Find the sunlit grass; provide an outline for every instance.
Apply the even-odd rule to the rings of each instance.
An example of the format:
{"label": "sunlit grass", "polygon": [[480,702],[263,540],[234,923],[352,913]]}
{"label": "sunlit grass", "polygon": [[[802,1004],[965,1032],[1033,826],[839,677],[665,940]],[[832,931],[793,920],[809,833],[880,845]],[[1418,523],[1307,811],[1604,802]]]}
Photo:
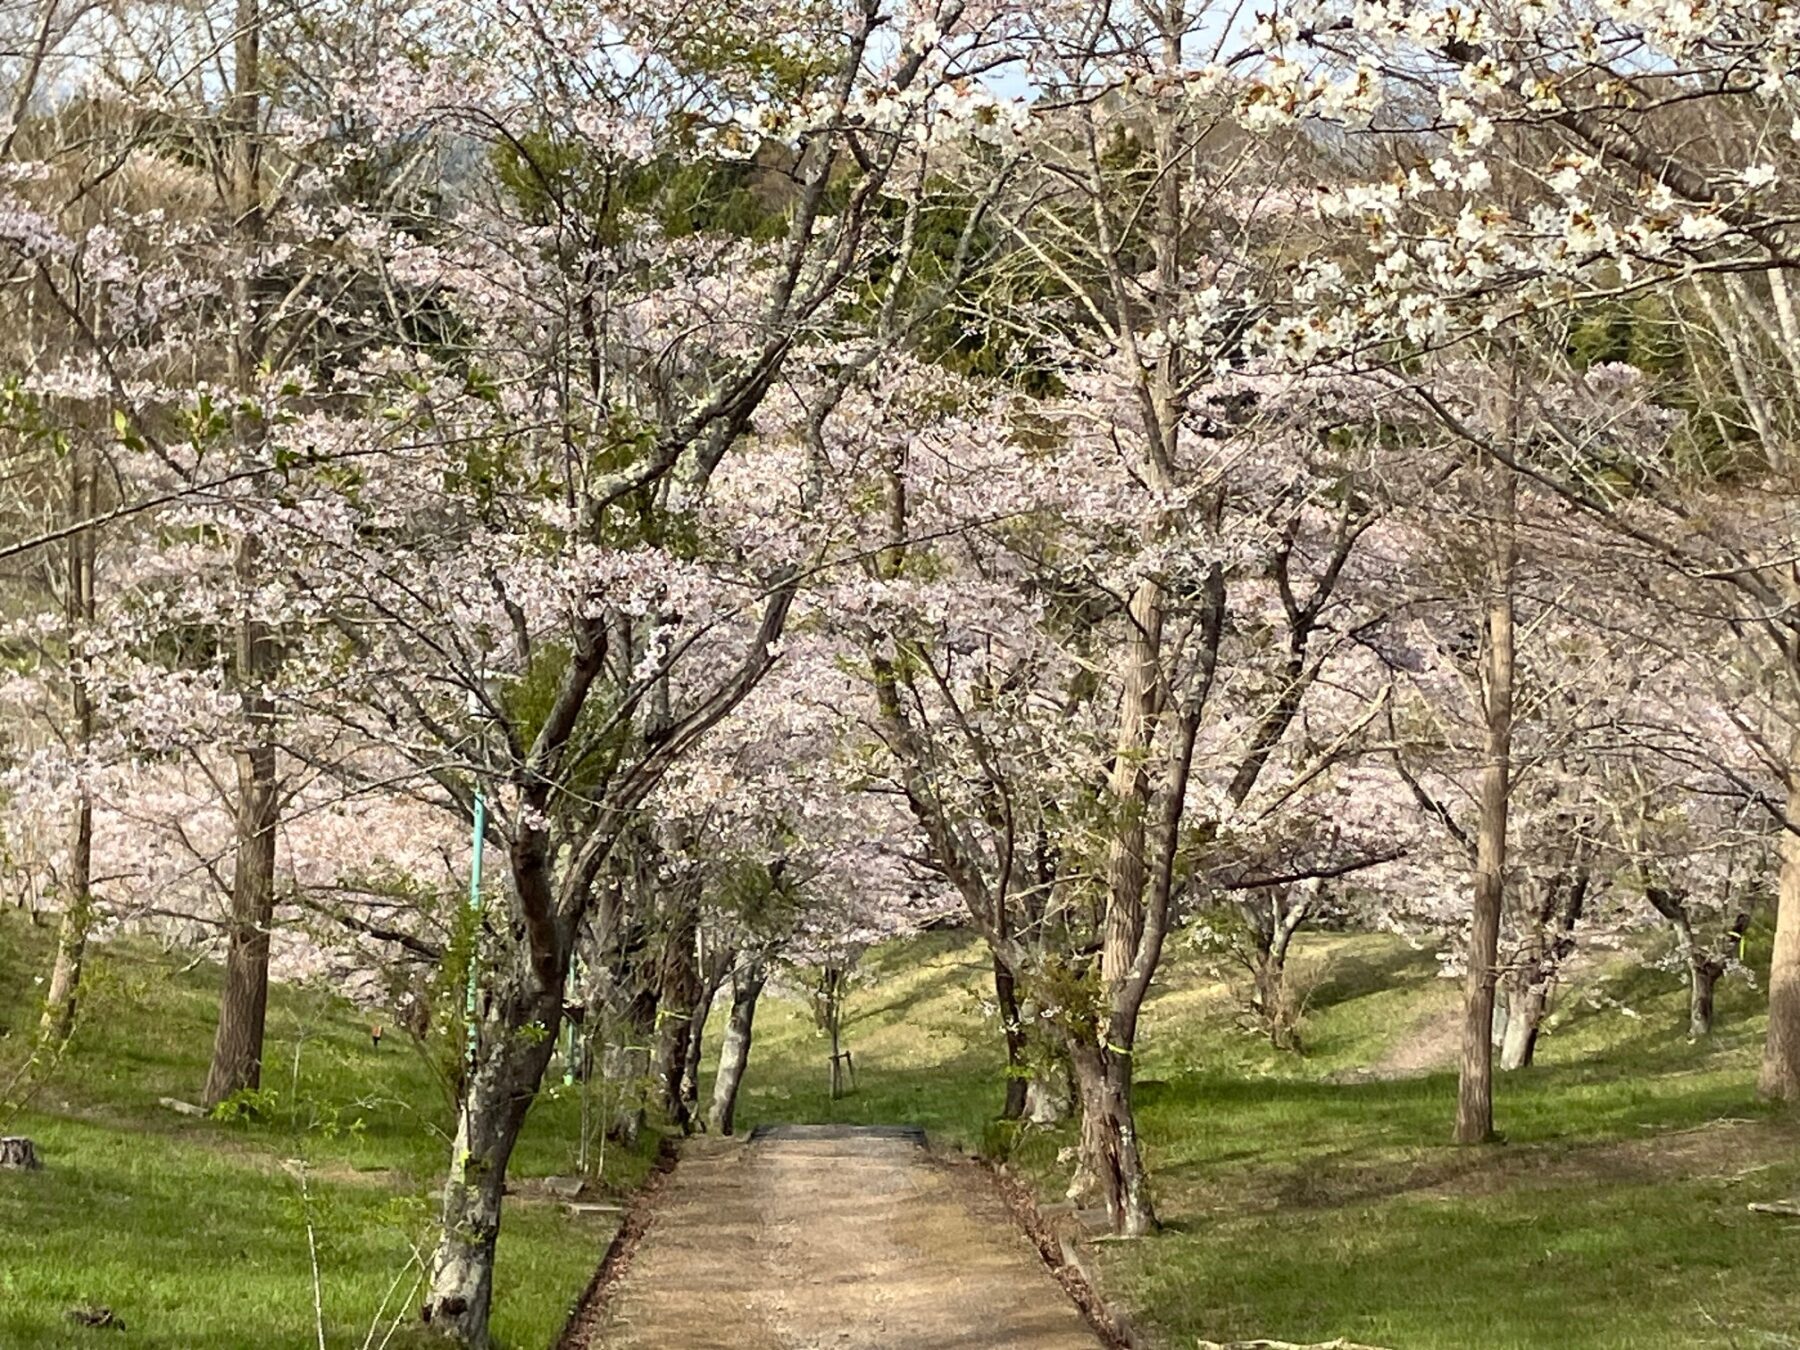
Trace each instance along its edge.
{"label": "sunlit grass", "polygon": [[[1502,1077],[1497,1122],[1507,1142],[1475,1151],[1449,1146],[1456,984],[1438,978],[1435,957],[1389,937],[1329,935],[1305,941],[1295,959],[1312,990],[1302,1058],[1279,1052],[1240,1028],[1226,989],[1180,945],[1145,1017],[1138,1099],[1165,1235],[1097,1249],[1106,1289],[1163,1347],[1252,1335],[1411,1347],[1780,1346],[1800,1337],[1800,1293],[1790,1280],[1800,1229],[1745,1206],[1800,1191],[1800,1133],[1753,1099],[1762,1018],[1758,993],[1742,984],[1722,991],[1719,1034],[1707,1045],[1688,1043],[1680,981],[1623,959],[1593,965],[1563,997],[1534,1069]],[[87,1016],[60,1071],[8,1129],[34,1136],[49,1165],[43,1173],[0,1175],[0,1347],[135,1345],[165,1350],[316,1346],[307,1218],[317,1247],[328,1345],[360,1346],[385,1295],[411,1329],[409,1258],[430,1231],[449,1114],[440,1086],[395,1032],[373,1050],[364,1019],[324,994],[279,989],[272,1009],[266,1085],[276,1094],[268,1120],[234,1126],[186,1119],[156,1105],[159,1097],[195,1098],[211,1040],[216,974],[129,943],[99,953]],[[1005,1081],[998,1027],[985,1012],[992,971],[978,943],[938,933],[871,953],[845,1023],[858,1089],[831,1101],[827,1051],[794,976],[765,1000],[739,1120],[921,1123],[944,1145],[991,1149]],[[547,1347],[598,1261],[607,1229],[522,1196],[510,1203],[502,1240],[496,1332],[516,1350]],[[0,1064],[28,1037],[49,934],[6,914],[0,929]],[[536,1106],[513,1170],[520,1177],[570,1171],[578,1104],[560,1089]],[[1027,1137],[1014,1162],[1055,1200],[1066,1178],[1067,1128]],[[67,1320],[70,1307],[108,1305],[128,1328],[116,1341]],[[304,1202],[288,1159],[306,1161],[309,1198]],[[639,1155],[617,1160],[621,1182],[642,1174]]]}
{"label": "sunlit grass", "polygon": [[[1148,1242],[1104,1245],[1096,1252],[1109,1294],[1164,1347],[1260,1335],[1301,1342],[1339,1337],[1393,1347],[1622,1347],[1783,1345],[1800,1341],[1800,1293],[1791,1280],[1800,1226],[1747,1211],[1746,1203],[1800,1190],[1800,1133],[1753,1097],[1762,1016],[1758,994],[1742,984],[1722,991],[1719,1032],[1708,1045],[1688,1042],[1680,980],[1622,959],[1593,967],[1563,996],[1534,1068],[1501,1077],[1497,1117],[1505,1142],[1473,1151],[1450,1146],[1458,985],[1439,978],[1436,957],[1388,936],[1329,935],[1303,941],[1295,960],[1312,990],[1303,1057],[1282,1053],[1242,1030],[1226,989],[1179,946],[1145,1017],[1138,1101],[1166,1233]],[[839,1102],[828,1099],[826,1051],[799,999],[773,997],[762,1012],[743,1119],[922,1123],[944,1143],[980,1148],[1004,1092],[998,1028],[973,1013],[990,988],[982,949],[962,938],[936,936],[876,954],[853,1001],[846,1039],[858,1062],[858,1091]],[[1066,1177],[1056,1153],[1073,1140],[1066,1129],[1030,1140],[1017,1162],[1055,1200]]]}
{"label": "sunlit grass", "polygon": [[[218,972],[208,964],[189,971],[146,944],[122,942],[97,951],[83,1018],[63,1062],[4,1129],[32,1136],[47,1165],[41,1173],[0,1173],[0,1343],[6,1350],[103,1344],[177,1350],[224,1350],[228,1347],[317,1347],[309,1221],[328,1346],[361,1346],[386,1300],[375,1345],[398,1316],[394,1346],[416,1341],[415,1252],[427,1245],[448,1150],[449,1104],[436,1078],[396,1030],[374,1048],[365,1018],[324,993],[276,987],[271,1002],[264,1087],[274,1095],[265,1119],[231,1124],[185,1118],[157,1104],[162,1096],[193,1102],[199,1095],[212,1038]],[[507,1205],[497,1266],[496,1336],[504,1346],[535,1350],[549,1346],[596,1266],[612,1233],[599,1219],[569,1217],[556,1205],[517,1197]],[[46,968],[49,935],[11,914],[0,916],[0,1028],[0,1066],[16,1063],[35,1023],[33,976]],[[536,1105],[510,1172],[516,1178],[571,1171],[579,1108],[572,1095],[558,1090]],[[71,1307],[109,1307],[127,1331],[115,1341],[68,1319]],[[621,1185],[641,1176],[648,1159],[641,1152],[612,1160]]]}

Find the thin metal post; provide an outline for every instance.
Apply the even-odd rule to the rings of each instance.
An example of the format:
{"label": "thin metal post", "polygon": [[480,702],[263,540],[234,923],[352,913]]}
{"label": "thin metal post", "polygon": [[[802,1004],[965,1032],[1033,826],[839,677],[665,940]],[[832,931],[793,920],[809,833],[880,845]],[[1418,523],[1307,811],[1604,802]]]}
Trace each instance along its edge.
{"label": "thin metal post", "polygon": [[[575,1060],[577,1045],[573,1020],[565,1015],[564,1024],[564,1086],[572,1086],[576,1079]],[[580,966],[580,956],[572,956],[568,975],[565,982],[564,1006],[571,1004],[578,985]]]}
{"label": "thin metal post", "polygon": [[480,916],[482,904],[481,882],[486,820],[485,796],[477,789],[474,799],[471,864],[468,903],[472,918],[468,951],[468,965],[465,996],[465,1016],[468,1060],[471,1076],[475,1067],[477,1048],[477,995]]}

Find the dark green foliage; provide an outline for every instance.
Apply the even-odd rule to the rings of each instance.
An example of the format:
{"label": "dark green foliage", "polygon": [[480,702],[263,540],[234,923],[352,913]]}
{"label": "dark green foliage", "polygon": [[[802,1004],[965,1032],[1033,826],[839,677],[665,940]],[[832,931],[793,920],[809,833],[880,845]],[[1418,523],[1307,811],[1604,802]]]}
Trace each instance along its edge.
{"label": "dark green foliage", "polygon": [[563,139],[548,131],[537,131],[498,145],[491,154],[501,182],[528,220],[537,225],[559,224],[584,230],[586,247],[618,248],[639,220],[648,219],[668,239],[713,232],[763,242],[780,238],[787,230],[790,183],[774,166],[754,160],[697,159],[662,156],[646,164],[622,163],[596,156],[588,142]]}
{"label": "dark green foliage", "polygon": [[[1626,364],[1646,374],[1655,402],[1682,415],[1664,472],[1718,483],[1760,470],[1764,453],[1739,395],[1722,369],[1724,356],[1699,315],[1686,315],[1670,293],[1659,292],[1599,302],[1577,309],[1566,330],[1565,353],[1574,370],[1582,372],[1607,363]],[[1636,482],[1641,469],[1631,461],[1631,447],[1619,446],[1615,456],[1603,445],[1595,450],[1595,470],[1620,482]]]}

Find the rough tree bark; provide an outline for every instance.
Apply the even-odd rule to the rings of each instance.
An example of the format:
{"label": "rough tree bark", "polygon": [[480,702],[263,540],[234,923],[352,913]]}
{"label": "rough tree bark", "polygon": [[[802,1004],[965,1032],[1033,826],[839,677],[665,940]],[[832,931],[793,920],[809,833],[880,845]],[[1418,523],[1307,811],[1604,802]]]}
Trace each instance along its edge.
{"label": "rough tree bark", "polygon": [[1066,1063],[1059,1060],[1056,1064],[1033,1074],[1026,1085],[1025,1118],[1034,1125],[1047,1126],[1058,1124],[1067,1117],[1074,1106],[1074,1091],[1070,1071]]}
{"label": "rough tree bark", "polygon": [[1708,1038],[1713,1032],[1716,984],[1725,969],[1722,962],[1701,958],[1691,960],[1689,967],[1690,1003],[1689,1012],[1689,1036],[1696,1039]]}
{"label": "rough tree bark", "polygon": [[93,833],[91,792],[84,783],[77,792],[67,873],[67,896],[59,922],[56,952],[40,1025],[41,1034],[45,1042],[55,1047],[67,1040],[75,1024],[80,985],[92,916],[91,875]]}
{"label": "rough tree bark", "polygon": [[1252,933],[1255,949],[1251,956],[1253,985],[1252,1011],[1268,1035],[1274,1048],[1288,1050],[1299,1049],[1298,1009],[1293,1007],[1286,976],[1286,962],[1294,936],[1312,911],[1311,894],[1292,895],[1287,887],[1270,887],[1265,902],[1245,901],[1240,903]]}
{"label": "rough tree bark", "polygon": [[1538,974],[1538,962],[1531,960],[1532,969],[1509,973],[1506,979],[1506,1001],[1502,1016],[1503,1028],[1499,1035],[1499,1066],[1502,1071],[1512,1072],[1529,1066],[1533,1059],[1542,1022],[1548,1006],[1548,974]]}
{"label": "rough tree bark", "polygon": [[630,1146],[636,1142],[646,1123],[648,1086],[653,1074],[652,1041],[656,1033],[658,997],[655,987],[641,984],[630,991],[619,1007],[609,1010],[605,1018],[606,1040],[602,1055],[602,1078],[618,1094],[607,1132],[612,1141]]}
{"label": "rough tree bark", "polygon": [[[52,1045],[61,1045],[73,1030],[86,947],[92,918],[93,793],[84,776],[78,785],[72,823],[63,913],[60,917],[55,958],[41,1021],[41,1036]],[[95,530],[90,527],[79,530],[69,541],[65,582],[64,611],[72,635],[68,657],[72,740],[84,753],[92,743],[95,729],[94,712],[79,635],[91,626],[95,612]],[[98,475],[85,437],[79,437],[70,454],[70,512],[75,521],[91,519],[96,513]]]}
{"label": "rough tree bark", "polygon": [[698,907],[685,893],[675,898],[658,972],[659,986],[656,1050],[656,1092],[659,1105],[669,1121],[685,1132],[691,1131],[693,1123],[684,1086],[701,988],[697,949]]}
{"label": "rough tree bark", "polygon": [[998,1008],[1005,1036],[1007,1059],[1005,1095],[1001,1116],[1003,1120],[1019,1120],[1025,1115],[1027,1094],[1027,1041],[1021,1021],[1015,978],[1011,969],[998,953],[992,955],[993,974]]}
{"label": "rough tree bark", "polygon": [[1464,1144],[1483,1143],[1493,1136],[1493,1033],[1499,929],[1503,909],[1510,779],[1514,671],[1514,579],[1517,555],[1514,515],[1516,486],[1510,472],[1495,465],[1491,473],[1495,488],[1483,659],[1484,759],[1480,777],[1472,919],[1454,1141]]}
{"label": "rough tree bark", "polygon": [[[205,1104],[215,1105],[239,1090],[259,1086],[268,992],[269,930],[274,914],[276,827],[280,805],[275,738],[275,707],[268,690],[279,658],[276,640],[268,625],[247,611],[238,623],[234,670],[246,741],[236,752],[235,851],[227,954],[214,1049],[203,1094]],[[233,228],[251,248],[262,238],[261,160],[257,134],[260,111],[260,0],[238,0],[234,28],[234,85],[229,111]],[[259,320],[250,276],[243,272],[233,280],[234,328],[230,350],[233,385],[248,391],[257,375],[260,355]],[[249,607],[260,580],[261,548],[248,533],[238,543],[233,573],[242,603]],[[238,429],[248,458],[259,454],[260,425]]]}
{"label": "rough tree bark", "polygon": [[[212,1107],[240,1090],[259,1087],[268,995],[268,958],[275,899],[274,880],[279,791],[276,775],[276,749],[270,740],[260,739],[236,752],[237,790],[236,842],[227,953],[215,1041],[202,1101]],[[240,638],[240,657],[255,680],[266,667],[257,649],[268,642],[260,624],[246,620]],[[244,694],[243,705],[251,721],[253,737],[273,719],[272,699],[255,687]]]}
{"label": "rough tree bark", "polygon": [[[483,1045],[466,1088],[455,1135],[452,1165],[444,1192],[441,1234],[432,1267],[432,1283],[420,1316],[433,1330],[479,1350],[488,1346],[494,1254],[508,1163],[541,1078],[555,1050],[562,1011],[560,989],[530,990],[535,981],[525,976],[525,988],[490,1005],[481,1033]],[[519,1035],[520,1027],[542,1029],[544,1035]]]}
{"label": "rough tree bark", "polygon": [[736,1103],[751,1052],[754,1018],[759,999],[767,979],[767,965],[761,957],[748,960],[731,974],[732,1002],[721,1046],[719,1066],[708,1116],[708,1129],[715,1134],[727,1136],[733,1134]]}
{"label": "rough tree bark", "polygon": [[1129,608],[1131,635],[1128,640],[1110,793],[1117,814],[1107,860],[1107,903],[1103,936],[1101,980],[1108,1014],[1097,1021],[1094,1043],[1071,1042],[1071,1062],[1083,1111],[1081,1146],[1083,1171],[1098,1182],[1116,1234],[1142,1236],[1157,1230],[1131,1108],[1131,1059],[1136,1035],[1118,1036],[1112,1022],[1129,1021],[1134,1034],[1137,1008],[1123,1006],[1144,935],[1147,823],[1152,791],[1148,767],[1162,691],[1159,653],[1164,615],[1162,584],[1152,577],[1139,582]]}
{"label": "rough tree bark", "polygon": [[1500,1068],[1510,1072],[1531,1065],[1551,992],[1561,968],[1574,948],[1574,930],[1581,917],[1589,884],[1588,872],[1582,867],[1569,876],[1554,879],[1548,888],[1543,905],[1525,919],[1530,928],[1507,976],[1507,1002],[1504,1031],[1500,1039]]}
{"label": "rough tree bark", "polygon": [[1521,972],[1507,979],[1507,999],[1503,1018],[1504,1027],[1499,1037],[1499,1066],[1503,1071],[1512,1072],[1529,1066],[1533,1060],[1542,1022],[1548,1006],[1548,977]]}
{"label": "rough tree bark", "polygon": [[1781,859],[1776,924],[1770,972],[1768,1021],[1757,1091],[1766,1098],[1790,1102],[1800,1099],[1800,832],[1800,736],[1790,750],[1784,826],[1780,844]]}
{"label": "rough tree bark", "polygon": [[1097,1187],[1106,1206],[1113,1231],[1121,1236],[1146,1236],[1156,1231],[1158,1224],[1148,1189],[1148,1173],[1141,1154],[1132,1103],[1131,1056],[1081,1038],[1069,1039],[1071,1063],[1081,1106],[1081,1181]]}
{"label": "rough tree bark", "polygon": [[713,1005],[735,962],[735,952],[709,953],[703,962],[699,994],[689,1025],[689,1031],[680,1085],[680,1095],[688,1120],[696,1122],[701,1120],[698,1103],[700,1069],[703,1056],[705,1034]]}

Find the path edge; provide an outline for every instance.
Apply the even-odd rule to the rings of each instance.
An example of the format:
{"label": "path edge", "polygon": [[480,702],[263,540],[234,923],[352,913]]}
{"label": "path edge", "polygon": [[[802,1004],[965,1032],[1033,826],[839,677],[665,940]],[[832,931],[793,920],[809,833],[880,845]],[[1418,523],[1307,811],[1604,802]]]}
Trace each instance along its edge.
{"label": "path edge", "polygon": [[678,1140],[664,1136],[650,1172],[631,1194],[620,1222],[594,1274],[572,1308],[562,1330],[554,1344],[555,1350],[591,1350],[594,1335],[600,1328],[611,1291],[627,1271],[638,1246],[651,1223],[655,1203],[679,1159]]}
{"label": "path edge", "polygon": [[1143,1350],[1145,1343],[1136,1333],[1124,1314],[1111,1306],[1100,1291],[1088,1263],[1083,1259],[1076,1239],[1059,1231],[1041,1210],[1035,1190],[999,1161],[978,1156],[973,1161],[986,1172],[1020,1228],[1031,1242],[1050,1274],[1063,1288],[1107,1350]]}

